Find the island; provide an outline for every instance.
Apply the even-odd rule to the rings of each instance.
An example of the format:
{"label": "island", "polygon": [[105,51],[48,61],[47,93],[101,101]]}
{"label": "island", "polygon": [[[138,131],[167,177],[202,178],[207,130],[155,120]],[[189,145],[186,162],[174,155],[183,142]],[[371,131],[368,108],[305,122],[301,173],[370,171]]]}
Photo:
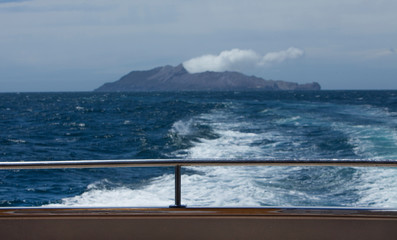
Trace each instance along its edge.
{"label": "island", "polygon": [[150,70],[142,71],[133,71],[122,77],[118,80],[114,82],[106,83],[93,91],[100,92],[136,92],[159,91],[258,91],[269,90],[273,91],[278,90],[321,90],[321,86],[316,82],[304,84],[300,84],[296,83],[277,80],[267,80],[254,76],[248,76],[238,72],[229,71],[221,72],[214,72],[210,71],[199,73],[189,73],[181,64],[175,67],[169,65],[155,68]]}

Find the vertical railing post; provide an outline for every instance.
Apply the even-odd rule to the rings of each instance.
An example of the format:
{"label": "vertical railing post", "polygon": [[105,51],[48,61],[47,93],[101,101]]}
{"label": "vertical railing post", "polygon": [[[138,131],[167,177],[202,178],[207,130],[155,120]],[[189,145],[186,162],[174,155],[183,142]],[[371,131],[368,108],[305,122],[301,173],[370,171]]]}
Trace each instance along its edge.
{"label": "vertical railing post", "polygon": [[181,204],[181,167],[180,165],[176,165],[175,168],[175,205],[172,205],[169,207],[174,208],[183,208],[186,206],[182,205]]}

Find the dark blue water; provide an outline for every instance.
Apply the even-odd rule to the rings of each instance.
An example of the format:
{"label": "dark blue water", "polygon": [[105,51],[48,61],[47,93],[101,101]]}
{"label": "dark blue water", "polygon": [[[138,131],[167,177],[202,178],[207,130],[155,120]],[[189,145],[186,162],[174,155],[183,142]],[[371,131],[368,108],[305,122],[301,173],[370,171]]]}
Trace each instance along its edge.
{"label": "dark blue water", "polygon": [[[42,93],[0,94],[0,161],[17,161],[161,158],[252,158],[275,159],[370,159],[374,161],[382,159],[397,159],[397,91],[309,91],[305,92],[277,92],[125,93]],[[207,206],[267,206],[271,205],[304,206],[356,206],[397,207],[397,172],[393,169],[288,167],[197,167],[183,169],[183,202],[188,205]],[[129,206],[166,206],[173,203],[173,177],[171,168],[122,168],[118,169],[0,170],[0,206]]]}

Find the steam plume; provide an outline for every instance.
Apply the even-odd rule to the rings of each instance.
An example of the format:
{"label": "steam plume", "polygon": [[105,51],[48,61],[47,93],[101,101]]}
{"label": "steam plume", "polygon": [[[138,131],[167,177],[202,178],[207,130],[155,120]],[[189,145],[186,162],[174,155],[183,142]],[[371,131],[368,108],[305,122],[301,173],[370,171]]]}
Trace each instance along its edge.
{"label": "steam plume", "polygon": [[291,47],[286,50],[281,51],[277,52],[271,52],[266,54],[262,56],[252,50],[247,50],[235,49],[223,51],[218,55],[205,55],[185,61],[183,64],[186,70],[191,73],[196,73],[208,71],[222,72],[223,71],[232,71],[241,70],[248,67],[258,67],[274,63],[279,63],[284,61],[288,59],[293,59],[301,57],[304,52],[300,49]]}

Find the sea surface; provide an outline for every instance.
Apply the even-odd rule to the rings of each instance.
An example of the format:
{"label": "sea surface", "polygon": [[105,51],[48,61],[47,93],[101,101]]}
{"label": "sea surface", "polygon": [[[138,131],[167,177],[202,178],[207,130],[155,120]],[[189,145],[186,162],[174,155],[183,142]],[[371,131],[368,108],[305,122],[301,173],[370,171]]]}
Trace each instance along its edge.
{"label": "sea surface", "polygon": [[[278,91],[272,92],[191,92],[143,93],[0,93],[0,161],[28,161],[178,158],[184,159],[205,158],[228,159],[368,159],[373,161],[397,159],[397,91]],[[278,206],[397,207],[397,168],[319,167],[251,167],[183,167],[182,172],[182,203],[191,206]],[[47,170],[0,170],[0,207],[20,206],[167,206],[173,204],[174,192],[173,168],[160,168],[63,169]]]}

